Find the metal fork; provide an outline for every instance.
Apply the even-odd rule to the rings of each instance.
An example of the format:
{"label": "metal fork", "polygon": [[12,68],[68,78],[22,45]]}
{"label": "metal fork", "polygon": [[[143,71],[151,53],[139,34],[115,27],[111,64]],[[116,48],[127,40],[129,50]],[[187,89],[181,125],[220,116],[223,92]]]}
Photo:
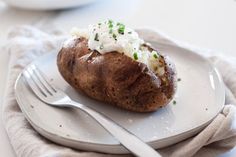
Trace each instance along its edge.
{"label": "metal fork", "polygon": [[50,105],[58,107],[72,107],[77,108],[85,112],[98,122],[105,129],[126,148],[132,153],[137,156],[144,157],[160,157],[162,156],[158,153],[151,147],[136,136],[107,117],[96,111],[82,104],[78,103],[74,101],[66,94],[61,90],[57,88],[53,85],[44,77],[45,75],[33,64],[31,64],[23,71],[23,75],[31,89],[38,98],[44,102]]}

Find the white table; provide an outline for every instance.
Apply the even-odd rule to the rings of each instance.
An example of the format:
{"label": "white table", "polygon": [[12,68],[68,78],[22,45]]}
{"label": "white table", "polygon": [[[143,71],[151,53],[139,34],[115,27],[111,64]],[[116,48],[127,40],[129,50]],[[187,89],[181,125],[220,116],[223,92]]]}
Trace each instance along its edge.
{"label": "white table", "polygon": [[[164,32],[175,39],[187,42],[197,46],[208,48],[216,51],[216,54],[224,54],[236,57],[236,1],[234,0],[194,0],[177,0],[179,1],[167,0],[164,1],[160,0],[147,1],[143,0],[121,0],[117,1],[111,0],[100,0],[94,4],[76,9],[61,11],[34,12],[30,11],[16,10],[7,6],[0,2],[0,46],[6,43],[6,33],[9,28],[15,25],[24,24],[50,25],[52,24],[68,31],[73,26],[85,27],[91,23],[97,22],[98,20],[111,18],[123,22],[132,27],[146,27],[160,30]],[[1,121],[0,122],[0,148],[1,156],[10,157],[14,157],[15,155],[9,142]],[[0,102],[2,101],[3,93],[6,82],[8,55],[0,52]],[[233,157],[236,153],[236,149],[233,150],[221,156],[224,157]]]}

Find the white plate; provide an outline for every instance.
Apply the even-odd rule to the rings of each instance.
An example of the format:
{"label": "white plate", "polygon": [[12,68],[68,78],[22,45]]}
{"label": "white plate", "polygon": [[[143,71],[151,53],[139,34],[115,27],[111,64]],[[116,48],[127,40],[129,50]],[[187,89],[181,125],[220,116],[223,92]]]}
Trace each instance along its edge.
{"label": "white plate", "polygon": [[96,0],[2,0],[4,1],[9,5],[15,7],[23,9],[38,10],[52,10],[61,9],[72,8],[88,4],[95,1]]}
{"label": "white plate", "polygon": [[[174,106],[173,102],[158,111],[151,113],[139,113],[129,112],[94,100],[76,92],[63,80],[58,71],[56,65],[56,53],[52,53],[44,56],[33,62],[51,79],[51,81],[62,89],[75,100],[105,114],[119,124],[126,128],[146,142],[155,148],[159,148],[173,144],[189,137],[197,133],[205,127],[220,111],[224,104],[225,98],[225,94],[223,82],[216,69],[204,58],[188,50],[176,46],[155,42],[151,44],[161,52],[170,56],[176,65],[178,76],[181,80],[178,84],[178,88],[177,93],[174,99],[177,102]],[[129,152],[117,141],[91,118],[78,110],[52,107],[38,100],[26,84],[22,76],[19,76],[15,88],[16,98],[23,113],[31,124],[40,134],[57,143],[78,149],[121,154]]]}

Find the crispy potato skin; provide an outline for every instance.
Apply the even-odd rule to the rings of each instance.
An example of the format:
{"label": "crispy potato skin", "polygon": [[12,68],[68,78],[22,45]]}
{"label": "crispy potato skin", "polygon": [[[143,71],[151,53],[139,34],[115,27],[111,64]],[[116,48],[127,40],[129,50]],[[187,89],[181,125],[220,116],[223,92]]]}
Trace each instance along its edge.
{"label": "crispy potato skin", "polygon": [[[61,74],[68,83],[77,90],[81,91],[95,99],[106,102],[131,111],[142,112],[147,112],[154,111],[168,104],[173,97],[176,89],[176,75],[174,65],[165,56],[161,56],[165,69],[165,74],[161,76],[156,75],[150,70],[149,70],[145,64],[138,62],[127,56],[121,53],[115,52],[111,52],[101,55],[99,52],[90,50],[87,44],[87,39],[83,38],[74,38],[67,41],[58,54],[57,61],[58,68]],[[153,48],[149,47],[147,48],[151,49]]]}

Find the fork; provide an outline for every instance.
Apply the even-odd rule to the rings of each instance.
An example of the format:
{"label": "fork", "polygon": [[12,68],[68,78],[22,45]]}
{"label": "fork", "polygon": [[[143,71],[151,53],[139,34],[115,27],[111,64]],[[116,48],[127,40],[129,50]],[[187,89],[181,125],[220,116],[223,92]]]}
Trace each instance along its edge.
{"label": "fork", "polygon": [[78,103],[74,101],[64,92],[50,83],[49,82],[46,78],[44,74],[33,64],[31,64],[23,71],[23,75],[30,88],[31,88],[34,94],[42,101],[50,105],[58,107],[70,107],[77,108],[81,110],[89,115],[94,119],[105,129],[116,139],[127,149],[132,153],[137,156],[144,157],[161,157],[161,155],[150,146],[133,134],[104,115],[82,104]]}

